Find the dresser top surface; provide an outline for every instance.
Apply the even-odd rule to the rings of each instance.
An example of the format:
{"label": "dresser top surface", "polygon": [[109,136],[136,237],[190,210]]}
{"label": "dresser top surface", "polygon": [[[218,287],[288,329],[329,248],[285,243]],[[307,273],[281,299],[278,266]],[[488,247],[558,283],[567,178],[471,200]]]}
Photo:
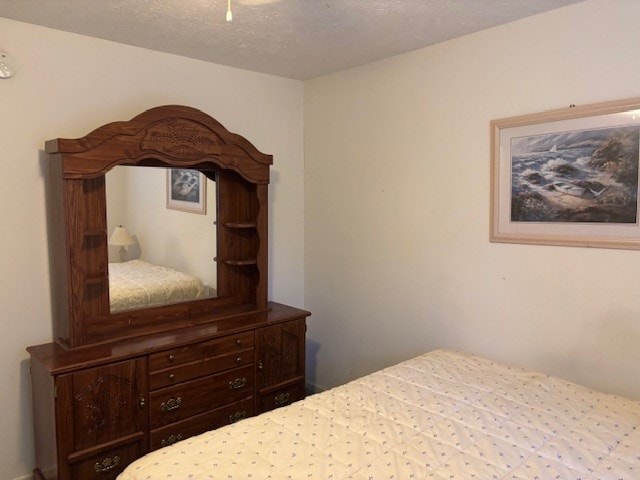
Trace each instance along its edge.
{"label": "dresser top surface", "polygon": [[71,349],[67,349],[56,343],[49,343],[26,348],[32,357],[44,365],[51,373],[60,374],[91,366],[96,366],[179,346],[186,345],[220,336],[237,333],[291,320],[308,317],[311,312],[270,301],[267,310],[225,316],[202,324],[152,335],[138,337],[112,342]]}

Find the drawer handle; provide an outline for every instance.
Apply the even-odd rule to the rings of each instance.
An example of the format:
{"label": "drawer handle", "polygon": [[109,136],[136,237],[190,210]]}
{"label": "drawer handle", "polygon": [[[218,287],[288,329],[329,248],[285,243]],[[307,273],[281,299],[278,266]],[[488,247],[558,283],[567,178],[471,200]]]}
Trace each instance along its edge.
{"label": "drawer handle", "polygon": [[182,435],[180,434],[173,435],[173,434],[168,437],[169,438],[163,439],[161,441],[161,446],[163,447],[171,445],[178,442],[182,440]]}
{"label": "drawer handle", "polygon": [[276,396],[274,401],[276,406],[279,407],[285,405],[289,402],[290,398],[290,394],[289,392],[285,392],[277,395]]}
{"label": "drawer handle", "polygon": [[242,357],[237,357],[236,359],[236,363],[240,364],[242,361]]}
{"label": "drawer handle", "polygon": [[120,464],[120,459],[117,455],[113,457],[107,457],[101,462],[96,462],[94,466],[96,473],[106,473],[114,469]]}
{"label": "drawer handle", "polygon": [[236,339],[236,343],[237,345],[241,345],[242,343],[241,339]]}
{"label": "drawer handle", "polygon": [[168,375],[168,379],[172,381],[175,379],[175,375],[176,374],[172,373]]}
{"label": "drawer handle", "polygon": [[162,402],[161,405],[161,410],[164,412],[168,412],[173,411],[177,409],[181,406],[182,402],[182,398],[180,397],[176,397],[178,398],[171,398],[166,402]]}
{"label": "drawer handle", "polygon": [[244,409],[243,411],[238,411],[235,413],[229,416],[229,419],[230,423],[235,423],[247,417],[247,413]]}
{"label": "drawer handle", "polygon": [[233,390],[234,389],[240,389],[244,387],[247,383],[247,379],[244,377],[242,378],[237,378],[234,380],[229,382],[229,388]]}
{"label": "drawer handle", "polygon": [[173,354],[169,354],[171,355],[168,355],[168,361],[170,362],[174,362],[175,358]]}

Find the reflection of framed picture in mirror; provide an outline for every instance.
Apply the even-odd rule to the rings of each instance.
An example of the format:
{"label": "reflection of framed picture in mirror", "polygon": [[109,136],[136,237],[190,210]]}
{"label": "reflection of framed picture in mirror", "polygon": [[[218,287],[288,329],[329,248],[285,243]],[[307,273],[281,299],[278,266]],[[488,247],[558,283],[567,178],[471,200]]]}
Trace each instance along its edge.
{"label": "reflection of framed picture in mirror", "polygon": [[167,208],[201,214],[206,214],[206,183],[204,175],[197,170],[185,169],[171,168],[167,170]]}

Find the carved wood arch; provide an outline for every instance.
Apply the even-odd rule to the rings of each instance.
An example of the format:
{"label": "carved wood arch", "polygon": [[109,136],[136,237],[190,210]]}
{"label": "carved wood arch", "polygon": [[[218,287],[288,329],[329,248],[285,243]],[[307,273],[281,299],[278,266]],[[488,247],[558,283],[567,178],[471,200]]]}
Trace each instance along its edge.
{"label": "carved wood arch", "polygon": [[77,139],[59,138],[46,142],[45,151],[50,154],[65,154],[62,170],[63,177],[67,179],[96,177],[105,173],[116,165],[135,165],[151,158],[171,166],[190,167],[205,163],[211,163],[222,169],[234,171],[250,183],[265,184],[269,182],[269,167],[272,163],[272,155],[262,153],[244,137],[230,132],[214,118],[194,108],[182,106],[171,105],[153,108],[127,121],[109,123],[94,130],[84,137]]}

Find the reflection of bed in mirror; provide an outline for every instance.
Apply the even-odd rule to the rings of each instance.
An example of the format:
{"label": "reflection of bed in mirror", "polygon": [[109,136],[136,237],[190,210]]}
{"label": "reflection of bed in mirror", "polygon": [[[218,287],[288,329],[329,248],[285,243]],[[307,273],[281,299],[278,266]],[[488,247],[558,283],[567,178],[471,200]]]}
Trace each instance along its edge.
{"label": "reflection of bed in mirror", "polygon": [[109,263],[109,281],[110,309],[112,313],[141,308],[152,307],[198,299],[207,297],[211,295],[210,288],[200,279],[190,274],[159,265],[155,265],[138,259],[120,263]]}

